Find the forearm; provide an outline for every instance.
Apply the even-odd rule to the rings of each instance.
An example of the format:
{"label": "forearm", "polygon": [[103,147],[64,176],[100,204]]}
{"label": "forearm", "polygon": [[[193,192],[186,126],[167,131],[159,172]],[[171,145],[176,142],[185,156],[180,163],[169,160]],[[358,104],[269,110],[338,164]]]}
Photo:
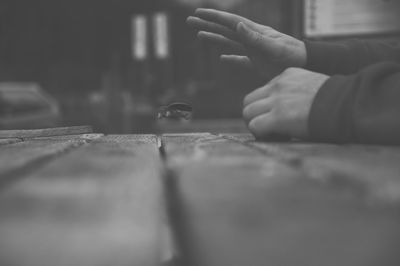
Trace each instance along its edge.
{"label": "forearm", "polygon": [[380,63],[368,67],[356,74],[348,76],[332,76],[321,88],[314,99],[309,118],[309,128],[311,139],[318,141],[329,142],[350,142],[384,144],[400,144],[400,64],[388,63]]}
{"label": "forearm", "polygon": [[341,74],[353,74],[365,67],[382,61],[395,62],[400,63],[400,43],[395,43],[391,44],[389,43],[373,41],[366,41],[354,39],[336,43],[328,42],[314,42],[306,41],[307,59],[307,63],[306,68],[312,71],[318,72],[330,75]]}

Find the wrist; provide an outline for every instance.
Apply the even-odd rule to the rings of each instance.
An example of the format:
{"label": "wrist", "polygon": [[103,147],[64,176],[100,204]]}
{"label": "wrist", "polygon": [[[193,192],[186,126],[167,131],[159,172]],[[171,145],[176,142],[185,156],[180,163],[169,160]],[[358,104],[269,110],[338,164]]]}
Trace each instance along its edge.
{"label": "wrist", "polygon": [[304,68],[307,66],[307,51],[306,47],[305,42],[299,40],[298,42],[297,63],[298,63],[297,67]]}

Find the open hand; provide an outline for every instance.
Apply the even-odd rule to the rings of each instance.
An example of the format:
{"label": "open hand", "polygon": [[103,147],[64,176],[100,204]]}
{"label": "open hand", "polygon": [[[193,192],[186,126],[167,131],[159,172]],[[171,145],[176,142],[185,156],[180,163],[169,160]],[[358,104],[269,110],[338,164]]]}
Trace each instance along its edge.
{"label": "open hand", "polygon": [[264,86],[247,95],[244,100],[243,116],[251,132],[258,138],[266,138],[270,135],[281,135],[298,138],[307,138],[309,134],[308,129],[308,119],[312,103],[317,92],[329,77],[325,75],[298,68],[289,68],[280,75],[276,77]]}
{"label": "open hand", "polygon": [[221,47],[222,52],[221,59],[228,62],[235,63],[248,68],[252,68],[258,72],[262,77],[271,77],[280,73],[285,69],[289,67],[304,67],[306,63],[306,50],[303,42],[292,37],[279,32],[270,27],[259,24],[240,16],[226,12],[210,9],[197,9],[194,15],[187,19],[188,25],[198,30],[198,37],[205,40],[212,42]]}

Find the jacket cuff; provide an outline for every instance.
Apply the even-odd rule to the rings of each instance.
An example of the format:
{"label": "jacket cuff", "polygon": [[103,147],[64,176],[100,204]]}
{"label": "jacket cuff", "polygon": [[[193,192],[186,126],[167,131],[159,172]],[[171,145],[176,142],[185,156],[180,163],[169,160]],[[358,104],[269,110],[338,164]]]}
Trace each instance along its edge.
{"label": "jacket cuff", "polygon": [[344,143],[352,140],[354,137],[352,131],[354,133],[350,109],[353,96],[352,85],[355,81],[355,76],[345,76],[337,75],[328,79],[319,90],[316,95],[312,104],[309,117],[308,125],[310,137],[313,141],[325,142]]}
{"label": "jacket cuff", "polygon": [[[330,75],[337,74],[342,71],[337,71],[338,65],[347,65],[346,61],[350,60],[354,56],[352,52],[353,47],[350,45],[346,45],[339,43],[332,43],[317,41],[305,41],[304,40],[307,54],[307,60],[306,69],[313,71]],[[347,72],[344,68],[344,72]]]}

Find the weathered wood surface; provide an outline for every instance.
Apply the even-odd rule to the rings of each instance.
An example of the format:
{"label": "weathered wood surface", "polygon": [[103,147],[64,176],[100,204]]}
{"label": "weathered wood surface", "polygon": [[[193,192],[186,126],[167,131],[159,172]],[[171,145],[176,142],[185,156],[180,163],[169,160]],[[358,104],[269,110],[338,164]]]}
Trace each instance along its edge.
{"label": "weathered wood surface", "polygon": [[65,137],[64,136],[47,138],[40,138],[23,141],[12,144],[0,146],[0,184],[8,181],[23,172],[30,171],[48,160],[55,159],[57,155],[61,154],[71,149],[76,148],[101,136],[98,134],[93,134],[91,135],[80,135]]}
{"label": "weathered wood surface", "polygon": [[248,157],[250,158],[256,156],[260,157],[262,154],[255,149],[247,148],[223,137],[207,133],[195,134],[188,133],[190,134],[167,134],[163,135],[163,146],[169,163],[186,163],[190,161],[196,162],[208,158],[225,160],[227,155],[234,157]]}
{"label": "weathered wood surface", "polygon": [[44,129],[22,130],[0,130],[0,139],[7,138],[32,138],[39,137],[56,136],[73,135],[84,134],[88,134],[93,132],[92,126],[73,126],[72,127],[68,127],[48,128]]}
{"label": "weathered wood surface", "polygon": [[19,142],[22,140],[15,138],[9,138],[7,139],[0,139],[0,146],[3,145],[11,144],[14,143]]}
{"label": "weathered wood surface", "polygon": [[267,154],[274,155],[283,160],[296,162],[301,170],[309,177],[317,180],[339,186],[344,185],[350,188],[350,186],[361,193],[370,200],[377,200],[398,203],[400,204],[400,147],[389,147],[358,145],[339,145],[300,143],[280,144],[271,144],[249,141],[246,144],[261,150]]}
{"label": "weathered wood surface", "polygon": [[[0,265],[37,266],[68,266],[72,265],[101,266],[138,265],[136,266],[158,265],[160,258],[160,217],[162,213],[160,172],[161,168],[155,136],[107,136],[93,141],[69,152],[21,176],[14,182],[3,184],[0,193]],[[43,150],[43,144],[49,146],[45,150],[55,151],[66,148],[67,142],[53,144],[48,140],[11,145],[12,149],[3,153],[10,153],[16,161],[19,149],[21,157],[30,157]],[[1,170],[8,165],[2,161],[7,157],[1,157]]]}
{"label": "weathered wood surface", "polygon": [[57,140],[55,141],[64,140],[74,140],[79,139],[83,140],[90,141],[100,138],[104,136],[104,134],[94,133],[90,133],[92,134],[81,134],[71,135],[53,136],[46,136],[31,138],[27,140]]}
{"label": "weathered wood surface", "polygon": [[[400,215],[398,211],[400,196],[400,148],[349,145],[345,146],[298,143],[257,143],[250,134],[216,135],[203,133],[199,134],[171,134],[162,136],[161,155],[157,147],[157,137],[148,135],[108,136],[97,134],[86,134],[63,136],[45,136],[0,143],[0,265],[58,266],[81,265],[95,266],[122,265],[159,265],[160,260],[173,254],[165,222],[164,211],[168,211],[175,239],[183,255],[183,265],[209,266],[264,265],[288,265],[305,266],[316,265],[373,266],[377,265],[400,266],[400,256],[396,249],[400,243]],[[164,194],[168,205],[164,205]]]}
{"label": "weathered wood surface", "polygon": [[[273,265],[292,265],[301,266],[318,265],[331,266],[400,265],[400,256],[397,250],[400,243],[400,215],[397,201],[388,200],[387,191],[400,180],[399,161],[400,151],[395,148],[373,147],[346,147],[327,145],[284,144],[260,144],[239,136],[185,135],[170,135],[163,138],[167,161],[170,171],[167,194],[170,205],[169,211],[176,234],[187,263],[200,266]],[[390,193],[390,199],[397,198],[397,184]],[[383,188],[385,197],[375,197]]]}

